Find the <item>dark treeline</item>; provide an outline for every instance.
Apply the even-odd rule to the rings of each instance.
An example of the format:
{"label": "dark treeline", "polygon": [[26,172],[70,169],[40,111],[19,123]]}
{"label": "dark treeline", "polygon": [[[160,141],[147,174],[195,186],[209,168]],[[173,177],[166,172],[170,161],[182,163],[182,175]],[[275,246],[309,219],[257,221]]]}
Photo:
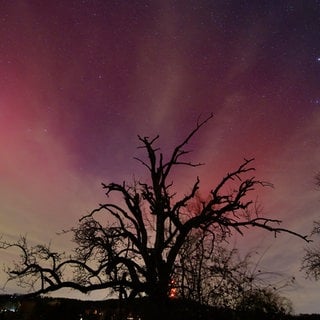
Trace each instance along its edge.
{"label": "dark treeline", "polygon": [[[53,320],[136,320],[156,320],[158,306],[146,299],[135,299],[131,301],[114,299],[102,301],[85,301],[73,299],[40,297],[36,298],[25,298],[17,296],[5,296],[0,296],[0,320],[36,320],[40,319]],[[165,312],[166,320],[207,320],[211,319],[222,320],[249,320],[254,319],[265,320],[269,319],[286,320],[311,320],[320,319],[320,315],[316,314],[293,315],[281,314],[274,314],[259,312],[237,312],[233,310],[201,305],[194,302],[175,299],[169,301],[165,307]]]}

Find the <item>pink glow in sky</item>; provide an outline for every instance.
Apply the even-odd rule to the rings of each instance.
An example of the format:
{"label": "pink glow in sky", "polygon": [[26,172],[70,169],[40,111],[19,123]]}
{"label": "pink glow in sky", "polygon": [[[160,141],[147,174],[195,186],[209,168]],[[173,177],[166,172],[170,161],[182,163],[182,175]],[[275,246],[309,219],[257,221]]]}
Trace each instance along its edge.
{"label": "pink glow in sky", "polygon": [[[137,134],[151,136],[160,133],[162,146],[170,148],[181,140],[195,124],[199,115],[214,114],[214,118],[191,143],[192,159],[207,163],[202,167],[175,177],[178,185],[187,188],[199,174],[202,186],[206,190],[228,171],[233,169],[245,158],[256,157],[257,176],[274,183],[275,189],[261,190],[259,195],[266,214],[284,220],[283,225],[305,234],[310,232],[313,220],[319,218],[320,196],[313,183],[313,177],[320,169],[320,40],[320,5],[318,1],[171,1],[1,1],[0,11],[0,232],[10,239],[26,234],[31,241],[51,242],[64,251],[72,247],[55,233],[75,225],[78,219],[105,199],[100,182],[131,180],[133,176],[143,176],[143,168],[132,158],[139,155]],[[243,250],[270,248],[265,255],[265,262],[271,270],[295,276],[298,282],[294,290],[284,293],[293,301],[296,312],[319,312],[320,284],[307,280],[299,269],[305,243],[286,235],[275,239],[269,233],[248,231],[248,236],[238,242]],[[8,253],[1,253],[3,263],[12,258]]]}

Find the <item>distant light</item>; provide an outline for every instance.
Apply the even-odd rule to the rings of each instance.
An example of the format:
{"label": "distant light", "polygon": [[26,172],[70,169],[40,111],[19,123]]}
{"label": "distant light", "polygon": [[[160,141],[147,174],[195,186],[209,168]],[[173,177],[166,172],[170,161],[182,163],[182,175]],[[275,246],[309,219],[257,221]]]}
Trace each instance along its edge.
{"label": "distant light", "polygon": [[177,288],[173,286],[175,286],[175,282],[174,279],[171,279],[170,284],[171,287],[169,293],[169,298],[176,298],[177,294]]}

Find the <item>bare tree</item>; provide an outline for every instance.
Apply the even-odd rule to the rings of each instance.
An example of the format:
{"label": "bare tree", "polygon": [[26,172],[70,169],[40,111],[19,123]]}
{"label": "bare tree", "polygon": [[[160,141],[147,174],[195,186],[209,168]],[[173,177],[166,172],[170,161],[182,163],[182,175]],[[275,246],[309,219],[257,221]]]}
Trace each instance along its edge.
{"label": "bare tree", "polygon": [[[158,301],[166,301],[171,285],[171,280],[185,243],[193,232],[210,233],[213,242],[216,237],[227,237],[235,231],[241,233],[249,227],[255,227],[277,234],[284,231],[307,241],[307,237],[280,227],[281,221],[260,216],[249,196],[258,187],[270,186],[270,184],[254,177],[253,159],[245,159],[239,167],[225,175],[217,185],[212,188],[206,201],[193,210],[189,209],[196,196],[201,182],[198,177],[189,190],[180,198],[173,190],[174,171],[176,167],[192,168],[201,165],[184,159],[189,152],[185,149],[190,140],[212,117],[211,115],[205,119],[197,123],[195,127],[167,158],[156,145],[160,136],[153,138],[138,136],[141,146],[146,152],[147,158],[135,158],[145,167],[150,180],[142,181],[102,184],[109,201],[100,205],[89,214],[82,217],[78,226],[71,230],[76,247],[72,255],[68,256],[52,251],[49,246],[41,245],[29,247],[25,238],[21,238],[17,243],[1,242],[1,247],[5,249],[16,247],[21,252],[20,260],[7,270],[9,281],[18,281],[20,285],[29,287],[32,294],[43,294],[63,288],[72,288],[85,293],[95,290],[104,289],[114,290],[125,296],[133,297],[139,294],[146,295]],[[200,236],[199,245],[203,244]],[[214,251],[209,254],[215,255]]]}
{"label": "bare tree", "polygon": [[[314,278],[315,280],[319,280],[320,276],[320,249],[319,244],[313,244],[312,246],[308,246],[305,250],[305,255],[303,258],[302,265],[302,269],[306,271],[307,276]],[[319,236],[320,234],[320,221],[316,221],[315,220],[314,225],[312,232],[312,236]]]}
{"label": "bare tree", "polygon": [[291,312],[291,305],[289,300],[280,295],[282,289],[293,285],[294,281],[294,277],[286,277],[279,273],[264,270],[260,265],[261,259],[264,257],[257,252],[251,252],[242,257],[236,248],[228,249],[225,242],[215,240],[213,245],[211,236],[206,239],[206,234],[197,232],[190,237],[183,246],[179,261],[176,265],[174,276],[175,282],[176,296],[189,300],[197,301],[201,304],[234,310],[238,312],[269,313],[287,314]]}
{"label": "bare tree", "polygon": [[[305,256],[303,257],[302,264],[302,269],[306,271],[307,276],[311,277],[317,280],[319,280],[320,276],[320,248],[319,244],[315,244],[315,245],[310,246],[305,249]],[[311,235],[314,236],[319,236],[320,234],[320,220],[316,221],[314,221],[313,228]],[[320,188],[320,171],[315,177],[315,182],[316,186]]]}

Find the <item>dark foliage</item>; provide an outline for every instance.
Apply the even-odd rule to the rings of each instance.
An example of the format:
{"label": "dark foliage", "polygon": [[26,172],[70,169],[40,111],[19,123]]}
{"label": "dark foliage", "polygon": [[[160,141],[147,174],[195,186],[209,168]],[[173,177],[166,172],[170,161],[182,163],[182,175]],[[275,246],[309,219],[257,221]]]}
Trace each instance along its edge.
{"label": "dark foliage", "polygon": [[[224,308],[218,308],[201,305],[193,301],[182,300],[178,299],[168,301],[164,311],[165,318],[160,318],[157,313],[158,307],[155,302],[145,298],[128,301],[113,300],[101,301],[83,301],[70,299],[54,298],[29,298],[19,297],[14,299],[19,301],[20,306],[17,312],[11,313],[0,312],[0,320],[38,320],[42,319],[47,320],[81,320],[79,319],[88,320],[125,320],[129,318],[136,320],[156,320],[160,319],[171,320],[233,320],[267,320],[271,319],[282,320],[316,320],[320,319],[320,315],[308,315],[292,316],[283,314],[263,313],[256,311],[246,311],[236,312],[232,310]],[[0,300],[4,302],[12,301],[12,297],[7,297]]]}

